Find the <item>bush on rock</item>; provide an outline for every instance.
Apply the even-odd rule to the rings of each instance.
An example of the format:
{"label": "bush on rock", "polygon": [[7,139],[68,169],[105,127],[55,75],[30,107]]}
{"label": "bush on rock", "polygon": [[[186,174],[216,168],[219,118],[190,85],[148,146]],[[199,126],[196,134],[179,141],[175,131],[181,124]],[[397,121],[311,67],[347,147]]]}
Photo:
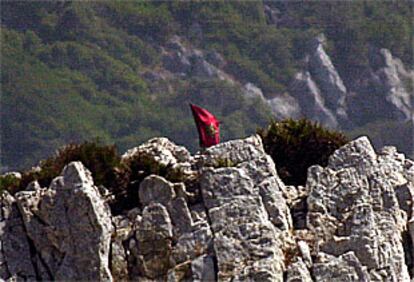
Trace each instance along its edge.
{"label": "bush on rock", "polygon": [[262,138],[265,151],[272,157],[276,164],[279,175],[284,182],[289,185],[305,185],[307,174],[307,170],[310,166],[318,164],[326,167],[329,156],[337,149],[348,142],[347,138],[342,133],[326,129],[317,124],[305,119],[296,120],[290,119],[280,121],[272,121],[269,126],[258,130],[258,133]]}

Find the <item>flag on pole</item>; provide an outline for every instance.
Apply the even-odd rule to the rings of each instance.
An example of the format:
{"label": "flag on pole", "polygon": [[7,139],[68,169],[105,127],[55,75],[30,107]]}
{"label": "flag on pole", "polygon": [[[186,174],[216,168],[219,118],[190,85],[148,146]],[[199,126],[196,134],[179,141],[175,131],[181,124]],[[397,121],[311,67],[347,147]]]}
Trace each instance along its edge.
{"label": "flag on pole", "polygon": [[219,123],[220,123],[214,115],[207,111],[207,110],[197,106],[190,103],[190,105],[195,121],[197,128],[199,134],[200,146],[206,148],[217,144],[220,142]]}

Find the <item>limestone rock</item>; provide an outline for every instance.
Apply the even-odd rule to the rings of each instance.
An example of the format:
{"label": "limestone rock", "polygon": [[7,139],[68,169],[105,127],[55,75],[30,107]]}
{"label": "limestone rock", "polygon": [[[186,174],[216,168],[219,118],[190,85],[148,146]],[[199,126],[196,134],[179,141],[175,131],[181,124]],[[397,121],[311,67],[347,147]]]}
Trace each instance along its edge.
{"label": "limestone rock", "polygon": [[[321,253],[319,257],[320,262],[314,264],[312,271],[315,281],[328,282],[332,281],[333,277],[337,281],[370,281],[370,279],[366,269],[359,261],[357,257],[351,252],[348,252],[336,258],[332,256]],[[400,281],[406,281],[405,279]]]}
{"label": "limestone rock", "polygon": [[[115,281],[129,281],[128,263],[127,254],[128,256],[128,251],[124,246],[128,240],[133,236],[133,226],[134,222],[127,217],[122,215],[111,218],[114,226],[114,231],[112,235],[111,246],[111,263],[110,267],[112,276]],[[133,218],[136,219],[136,217]]]}
{"label": "limestone rock", "polygon": [[142,205],[145,206],[152,202],[157,202],[165,205],[172,200],[175,196],[175,192],[171,184],[163,178],[155,175],[151,175],[144,179],[140,185],[139,192],[139,198]]}
{"label": "limestone rock", "polygon": [[286,93],[271,98],[267,100],[267,104],[268,104],[272,112],[272,113],[276,118],[281,119],[291,118],[296,119],[300,118],[302,116],[301,109],[299,102],[298,103],[299,99],[294,98],[293,95],[289,95]]}
{"label": "limestone rock", "polygon": [[136,268],[137,267],[141,275],[152,279],[161,278],[166,275],[172,264],[171,257],[173,232],[171,220],[165,207],[158,203],[152,203],[144,208],[142,219],[139,226],[136,231],[136,240],[137,244],[135,250],[137,262]]}
{"label": "limestone rock", "polygon": [[[159,281],[411,281],[414,271],[414,163],[392,147],[385,147],[376,153],[366,136],[356,139],[336,151],[330,156],[327,167],[314,166],[309,168],[306,186],[287,186],[279,179],[274,161],[265,153],[260,137],[256,135],[245,139],[226,142],[209,148],[193,157],[185,148],[176,145],[164,138],[156,138],[124,154],[123,161],[127,162],[133,158],[145,156],[145,160],[170,170],[181,169],[193,177],[182,182],[172,182],[158,175],[148,175],[138,186],[140,206],[112,217],[104,199],[111,190],[95,187],[90,173],[78,162],[70,163],[48,188],[43,188],[35,181],[24,190],[12,196],[7,193],[0,195],[0,280],[38,280]],[[178,44],[169,48],[187,48]]]}
{"label": "limestone rock", "polygon": [[303,71],[296,74],[292,83],[290,86],[290,92],[293,97],[297,100],[300,106],[302,114],[306,117],[319,122],[331,128],[335,128],[338,127],[338,121],[334,113],[331,109],[327,107],[326,103],[321,91],[318,86],[313,79],[308,71]]}
{"label": "limestone rock", "polygon": [[25,228],[17,207],[15,200],[9,193],[4,192],[0,197],[0,280],[35,280],[39,278],[39,274],[33,265],[31,260],[34,255],[31,251],[31,243],[27,237]]}
{"label": "limestone rock", "polygon": [[[402,214],[395,191],[400,182],[407,182],[402,173],[402,167],[399,163],[398,158],[390,154],[385,156],[377,155],[366,137],[362,137],[351,142],[339,149],[330,157],[328,167],[324,169],[320,167],[313,167],[309,169],[307,185],[311,191],[308,200],[308,207],[307,226],[318,235],[319,248],[324,252],[337,257],[351,251],[358,259],[362,266],[366,267],[372,280],[384,275],[389,278],[398,281],[408,281],[409,277],[404,256],[404,251],[402,243],[402,233],[406,228],[406,222]],[[325,279],[322,274],[321,279]]]}
{"label": "limestone rock", "polygon": [[[217,159],[227,159],[235,166],[216,168],[203,168],[200,182],[204,203],[208,211],[214,238],[214,249],[218,265],[218,279],[222,281],[243,281],[247,280],[262,281],[282,281],[284,268],[282,247],[284,243],[279,237],[288,226],[291,221],[288,208],[278,185],[283,185],[278,177],[272,161],[264,152],[260,138],[256,135],[244,140],[230,141],[207,149],[200,162],[206,166],[217,164]],[[274,205],[278,201],[279,206]]]}
{"label": "limestone rock", "polygon": [[192,157],[186,148],[182,146],[178,146],[166,138],[162,137],[160,138],[153,138],[149,140],[143,144],[139,146],[129,150],[123,154],[122,159],[123,162],[127,162],[135,158],[140,158],[156,166],[169,167],[172,171],[181,173],[185,175],[192,175],[194,172],[191,167]]}
{"label": "limestone rock", "polygon": [[251,83],[246,83],[244,86],[243,93],[246,98],[251,99],[258,99],[264,102],[266,101],[264,96],[262,90],[253,84]]}
{"label": "limestone rock", "polygon": [[48,189],[43,189],[32,191],[23,191],[16,194],[17,203],[22,216],[27,235],[32,243],[32,247],[36,253],[36,263],[40,265],[45,269],[44,273],[39,273],[39,279],[46,280],[112,280],[108,264],[110,240],[112,231],[111,216],[109,208],[101,197],[96,186],[94,186],[90,172],[86,170],[80,162],[72,162],[65,167],[61,176],[56,178]]}
{"label": "limestone rock", "polygon": [[192,277],[194,282],[209,281],[216,281],[216,276],[214,266],[213,258],[210,256],[204,255],[204,256],[197,257],[199,258],[193,260],[191,266],[193,277]]}
{"label": "limestone rock", "polygon": [[309,70],[321,91],[327,107],[338,117],[343,119],[347,118],[345,103],[346,95],[347,97],[347,90],[341,78],[333,65],[331,60],[324,50],[324,45],[326,40],[325,36],[321,34],[313,40],[309,60]]}
{"label": "limestone rock", "polygon": [[295,262],[289,265],[288,267],[285,281],[288,282],[311,282],[313,281],[311,277],[311,275],[304,262],[299,258],[298,261]]}
{"label": "limestone rock", "polygon": [[[414,81],[414,70],[406,68],[400,59],[396,58],[388,49],[374,49],[370,51],[370,68],[366,70],[364,77],[355,81],[353,90],[357,94],[349,97],[348,103],[354,110],[350,112],[351,118],[360,123],[364,123],[382,119],[406,122],[413,119],[414,102],[412,92]],[[375,111],[369,110],[375,104]]]}

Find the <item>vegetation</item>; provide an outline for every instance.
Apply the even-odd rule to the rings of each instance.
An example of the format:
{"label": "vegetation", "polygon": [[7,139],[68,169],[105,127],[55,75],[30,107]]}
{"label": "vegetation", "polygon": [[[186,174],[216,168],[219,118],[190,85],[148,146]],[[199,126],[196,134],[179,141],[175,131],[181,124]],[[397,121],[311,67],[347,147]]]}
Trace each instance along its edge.
{"label": "vegetation", "polygon": [[[242,98],[240,87],[216,79],[168,78],[164,81],[167,87],[153,90],[143,77],[147,71],[159,71],[162,63],[161,49],[172,35],[181,35],[193,46],[208,51],[217,51],[226,58],[225,70],[243,83],[251,82],[263,89],[265,96],[272,97],[285,92],[294,72],[299,68],[309,39],[323,31],[327,36],[330,53],[342,76],[350,81],[367,67],[370,48],[388,48],[408,65],[413,65],[411,40],[413,32],[412,20],[413,4],[408,1],[307,2],[283,1],[268,2],[258,1],[218,1],[8,1],[1,4],[1,85],[2,89],[1,134],[1,164],[12,169],[27,168],[64,144],[84,142],[98,136],[104,144],[115,144],[122,151],[155,136],[165,136],[196,151],[197,138],[188,104],[189,100],[213,111],[223,121],[222,134],[223,140],[241,137],[254,132],[256,128],[265,126],[271,113],[258,101],[247,101]],[[277,24],[270,24],[264,12],[264,4],[280,11]]]}
{"label": "vegetation", "polygon": [[330,155],[337,149],[348,141],[346,137],[341,133],[329,130],[322,127],[318,124],[305,119],[297,120],[288,119],[280,122],[276,121],[271,122],[267,128],[259,129],[257,133],[262,137],[265,150],[273,159],[277,166],[277,170],[279,175],[286,185],[305,185],[307,176],[307,171],[310,166],[315,165],[326,166]]}
{"label": "vegetation", "polygon": [[[114,197],[109,203],[114,214],[118,214],[124,210],[130,209],[139,205],[138,187],[142,180],[149,175],[154,174],[162,176],[172,182],[184,182],[189,189],[197,184],[196,180],[180,171],[169,166],[163,166],[156,162],[150,157],[144,154],[137,154],[130,158],[122,160],[115,146],[102,144],[98,139],[77,144],[73,143],[62,147],[53,156],[41,161],[38,167],[27,170],[21,172],[21,179],[11,174],[0,176],[0,191],[6,190],[13,194],[26,188],[31,181],[38,181],[41,187],[48,187],[53,179],[61,174],[64,167],[72,161],[81,161],[91,172],[96,186],[102,185],[108,189]],[[329,131],[307,120],[286,120],[279,122],[274,121],[265,129],[260,129],[259,133],[262,138],[266,152],[270,154],[275,161],[281,178],[288,184],[301,185],[305,182],[307,168],[314,164],[326,165],[328,157],[332,152],[348,140],[340,133]],[[231,167],[236,165],[228,159],[219,159],[214,167]]]}

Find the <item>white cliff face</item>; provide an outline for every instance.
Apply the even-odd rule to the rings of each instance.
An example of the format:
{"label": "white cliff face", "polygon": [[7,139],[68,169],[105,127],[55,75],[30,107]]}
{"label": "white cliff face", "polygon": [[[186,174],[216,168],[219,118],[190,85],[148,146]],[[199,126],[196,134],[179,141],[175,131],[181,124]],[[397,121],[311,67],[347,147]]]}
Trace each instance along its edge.
{"label": "white cliff face", "polygon": [[321,90],[326,106],[338,116],[339,118],[346,119],[346,110],[345,101],[347,94],[347,90],[342,80],[334,66],[330,58],[325,51],[323,46],[326,40],[322,34],[314,40],[313,44],[314,46],[309,55],[309,71]]}
{"label": "white cliff face", "polygon": [[328,108],[327,108],[325,100],[320,90],[309,72],[301,72],[296,74],[291,86],[290,90],[291,94],[298,102],[300,106],[302,114],[306,117],[310,119],[321,123],[328,127],[333,128],[338,128],[338,122],[336,117],[334,113]]}
{"label": "white cliff face", "polygon": [[[27,190],[11,195],[4,193],[0,199],[0,279],[7,280],[82,280],[106,281],[111,280],[162,281],[332,281],[332,276],[341,281],[410,281],[414,274],[414,162],[407,159],[393,147],[387,147],[376,153],[366,137],[359,138],[339,149],[332,155],[326,168],[315,166],[309,169],[306,187],[287,186],[279,179],[273,160],[264,152],[261,140],[257,135],[245,139],[229,141],[209,148],[203,153],[193,156],[183,147],[176,145],[165,138],[155,138],[125,154],[124,161],[138,154],[161,165],[170,164],[171,169],[182,169],[184,182],[172,182],[158,175],[150,175],[138,184],[139,199],[135,207],[114,217],[94,184],[90,174],[79,162],[70,163],[48,188],[42,188],[36,183],[32,183]],[[298,208],[298,201],[305,205]]]}

